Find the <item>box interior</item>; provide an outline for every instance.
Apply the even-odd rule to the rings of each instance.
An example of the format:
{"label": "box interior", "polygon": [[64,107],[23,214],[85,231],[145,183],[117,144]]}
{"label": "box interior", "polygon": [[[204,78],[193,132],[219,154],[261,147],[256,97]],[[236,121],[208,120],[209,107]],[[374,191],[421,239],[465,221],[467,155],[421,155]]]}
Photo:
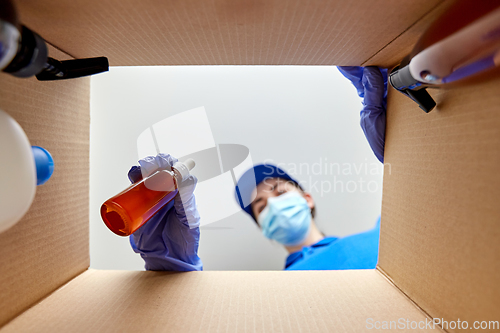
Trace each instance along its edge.
{"label": "box interior", "polygon": [[90,269],[81,274],[55,293],[8,324],[2,332],[17,332],[21,331],[52,332],[130,331],[151,332],[170,330],[187,332],[196,331],[249,331],[253,332],[274,331],[315,331],[330,332],[332,327],[343,327],[347,330],[362,331],[367,324],[367,319],[396,321],[403,317],[416,322],[425,321],[426,315],[417,309],[412,302],[395,288],[377,270],[345,271],[301,272],[272,271],[267,272],[253,271],[218,272],[214,271],[181,273],[97,270]]}
{"label": "box interior", "polygon": [[395,283],[406,294],[435,318],[458,318],[469,321],[496,320],[500,307],[500,288],[494,283],[500,275],[500,204],[500,175],[497,170],[500,163],[500,121],[498,88],[500,84],[499,70],[496,77],[451,89],[429,90],[437,103],[437,108],[427,115],[415,103],[395,90],[389,93],[385,154],[386,161],[390,163],[391,173],[387,174],[389,165],[385,167],[382,209],[379,266]]}
{"label": "box interior", "polygon": [[[19,121],[33,145],[46,147],[54,156],[56,168],[52,181],[38,188],[34,203],[27,215],[14,227],[0,235],[0,294],[0,323],[4,331],[78,331],[144,328],[160,331],[165,328],[262,330],[329,329],[338,326],[347,331],[365,329],[367,317],[376,320],[396,320],[401,317],[416,321],[431,317],[441,317],[447,320],[494,320],[500,309],[500,290],[497,281],[500,270],[498,235],[500,177],[498,173],[500,127],[498,77],[460,87],[432,92],[439,108],[426,115],[411,100],[389,88],[385,162],[390,165],[390,175],[385,168],[379,267],[371,271],[305,272],[202,272],[180,273],[103,271],[89,270],[88,236],[89,78],[58,82],[38,82],[34,79],[17,79],[0,72],[0,107]],[[453,1],[406,1],[403,7],[399,1],[226,1],[141,2],[140,6],[130,1],[30,1],[16,1],[22,22],[45,38],[51,44],[50,55],[56,58],[107,56],[113,66],[164,65],[375,65],[387,67],[397,64],[411,49],[423,32]]]}
{"label": "box interior", "polygon": [[[252,0],[233,1],[227,0],[201,1],[197,0],[177,1],[132,1],[110,0],[37,1],[17,0],[21,19],[28,27],[38,32],[49,42],[74,57],[107,56],[112,66],[183,65],[356,65],[374,64],[387,67],[395,64],[411,50],[428,21],[427,17],[452,1],[432,0],[407,0],[403,5],[397,0],[322,1]],[[397,47],[388,49],[397,40]]]}

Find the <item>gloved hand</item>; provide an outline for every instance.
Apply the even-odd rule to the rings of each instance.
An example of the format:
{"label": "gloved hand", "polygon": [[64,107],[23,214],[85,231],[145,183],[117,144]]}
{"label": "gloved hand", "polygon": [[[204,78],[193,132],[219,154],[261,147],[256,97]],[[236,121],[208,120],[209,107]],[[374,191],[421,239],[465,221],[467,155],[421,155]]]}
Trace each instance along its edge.
{"label": "gloved hand", "polygon": [[[202,270],[202,263],[197,254],[200,234],[199,230],[200,218],[196,206],[195,198],[193,193],[197,182],[196,176],[190,175],[186,180],[179,184],[179,192],[172,201],[164,207],[130,237],[131,246],[136,253],[140,253],[146,264],[146,270],[190,271],[197,270]],[[156,156],[148,156],[139,161],[140,166],[133,166],[128,174],[130,180],[134,183],[161,169],[171,170],[171,166],[178,160],[168,154],[161,153]]]}
{"label": "gloved hand", "polygon": [[364,67],[352,66],[343,66],[338,68],[341,73],[354,85],[357,90],[358,95],[363,99],[363,108],[360,113],[361,118],[359,122],[372,149],[379,161],[383,163],[384,157],[385,133],[386,122],[387,74],[387,70],[373,66]]}

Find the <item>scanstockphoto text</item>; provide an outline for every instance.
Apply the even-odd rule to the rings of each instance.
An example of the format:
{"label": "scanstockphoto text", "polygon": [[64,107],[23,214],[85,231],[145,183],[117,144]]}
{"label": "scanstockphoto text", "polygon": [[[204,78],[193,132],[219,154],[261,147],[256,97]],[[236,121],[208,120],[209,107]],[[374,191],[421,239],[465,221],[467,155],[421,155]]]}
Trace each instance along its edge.
{"label": "scanstockphoto text", "polygon": [[494,321],[475,321],[471,322],[458,319],[456,320],[446,320],[442,318],[435,318],[431,319],[427,318],[424,320],[417,321],[406,318],[400,318],[396,320],[379,320],[372,318],[366,318],[366,328],[370,330],[395,330],[393,329],[406,330],[410,329],[413,330],[433,329],[440,328],[446,330],[489,330],[500,330],[500,323],[498,320]]}
{"label": "scanstockphoto text", "polygon": [[[312,194],[318,194],[322,196],[332,193],[375,193],[381,191],[381,176],[385,174],[385,176],[390,175],[392,171],[390,163],[360,162],[344,162],[330,161],[326,158],[321,157],[316,162],[310,163],[301,162],[299,163],[289,163],[277,162],[271,159],[264,160],[264,164],[275,165],[297,180],[300,186]],[[274,173],[274,170],[270,167],[268,173],[271,178]]]}

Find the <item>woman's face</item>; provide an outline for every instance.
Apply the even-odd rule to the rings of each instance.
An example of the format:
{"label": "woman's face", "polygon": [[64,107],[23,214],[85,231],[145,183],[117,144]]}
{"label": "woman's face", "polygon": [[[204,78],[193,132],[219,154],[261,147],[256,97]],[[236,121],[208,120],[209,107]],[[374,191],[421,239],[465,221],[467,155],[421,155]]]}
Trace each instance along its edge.
{"label": "woman's face", "polygon": [[262,210],[266,207],[268,198],[280,196],[282,194],[292,191],[299,192],[307,201],[310,208],[314,207],[314,202],[311,196],[307,193],[303,193],[293,182],[280,178],[267,178],[262,182],[254,189],[255,193],[255,198],[252,204],[252,209],[253,215],[257,218]]}

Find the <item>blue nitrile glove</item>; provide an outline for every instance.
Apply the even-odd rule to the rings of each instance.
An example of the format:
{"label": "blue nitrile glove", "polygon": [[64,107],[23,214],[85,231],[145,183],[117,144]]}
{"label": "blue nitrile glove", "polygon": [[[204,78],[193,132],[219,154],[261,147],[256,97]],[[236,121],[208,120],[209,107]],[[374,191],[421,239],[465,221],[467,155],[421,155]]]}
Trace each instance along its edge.
{"label": "blue nitrile glove", "polygon": [[[153,217],[134,233],[130,237],[130,242],[134,251],[140,254],[145,261],[145,270],[189,271],[202,270],[202,263],[197,254],[200,234],[199,227],[200,219],[196,206],[195,198],[193,193],[197,182],[196,176],[190,175],[186,180],[179,184],[179,192],[172,201],[156,213]],[[171,166],[178,160],[168,154],[160,154],[156,156],[149,156],[139,161],[140,166],[132,167],[128,175],[130,180],[134,183],[148,176],[157,170],[162,169],[171,170]]]}
{"label": "blue nitrile glove", "polygon": [[343,66],[337,68],[345,77],[350,80],[357,90],[358,95],[363,99],[363,108],[360,113],[361,118],[360,123],[367,139],[372,149],[379,161],[383,163],[384,157],[385,131],[386,124],[387,70],[373,66],[364,67],[352,66]]}

